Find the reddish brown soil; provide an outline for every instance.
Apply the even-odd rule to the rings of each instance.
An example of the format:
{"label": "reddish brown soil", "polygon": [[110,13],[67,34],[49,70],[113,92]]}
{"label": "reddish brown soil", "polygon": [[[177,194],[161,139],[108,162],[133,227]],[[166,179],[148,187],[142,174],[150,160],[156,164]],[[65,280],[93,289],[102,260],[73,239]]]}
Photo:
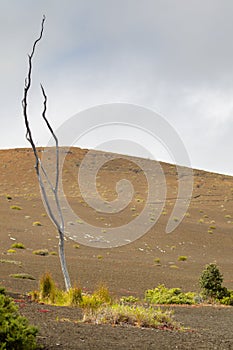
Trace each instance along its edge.
{"label": "reddish brown soil", "polygon": [[[166,224],[176,199],[177,187],[176,167],[166,164],[162,164],[166,178],[168,191],[165,212],[153,228],[141,238],[126,246],[110,249],[99,249],[80,245],[79,249],[74,248],[74,242],[67,238],[66,245],[67,262],[72,282],[82,286],[83,290],[92,291],[98,283],[105,282],[114,295],[134,295],[143,297],[145,290],[163,282],[167,287],[180,287],[184,290],[199,291],[198,280],[201,272],[207,263],[216,262],[224,276],[224,286],[233,290],[232,259],[233,227],[233,177],[204,172],[198,170],[194,171],[194,187],[191,203],[186,217],[174,232],[170,234],[165,233]],[[56,231],[45,212],[34,171],[34,159],[31,151],[24,149],[0,151],[0,202],[1,230],[0,259],[20,262],[20,264],[0,262],[0,284],[6,287],[8,291],[21,294],[37,289],[40,276],[46,271],[50,271],[59,287],[64,287],[58,255],[38,256],[32,253],[37,249],[46,249],[57,252],[58,241]],[[175,318],[195,331],[185,333],[124,327],[81,325],[74,322],[80,312],[76,309],[48,307],[26,302],[25,306],[20,308],[21,312],[30,318],[31,322],[40,326],[39,344],[45,344],[48,349],[186,349],[233,349],[233,308],[229,307],[175,307]],[[75,181],[78,166],[86,151],[73,148],[67,156],[63,173],[65,192],[72,207],[85,221],[104,227],[105,223],[113,225],[121,225],[131,220],[133,213],[130,208],[135,207],[137,212],[142,211],[143,203],[134,201],[118,216],[101,215],[105,219],[98,220],[99,214],[89,208],[83,201]],[[134,185],[137,197],[145,198],[146,188],[145,176],[141,173],[133,162],[122,160],[108,162],[100,172],[97,187],[110,201],[116,197],[115,187],[116,181],[120,178],[128,178]],[[11,278],[10,274],[23,272],[34,276],[35,280],[26,280]],[[15,241],[24,243],[26,249],[17,250],[12,254],[6,252]],[[180,255],[187,255],[187,261],[177,261]],[[22,210],[9,209],[13,205],[21,206]],[[43,226],[31,226],[36,221],[40,221]],[[160,266],[154,262],[154,258],[160,258]],[[50,310],[49,312],[38,312],[42,308]],[[209,226],[217,227],[209,233]],[[64,321],[60,319],[66,319],[73,322]]]}

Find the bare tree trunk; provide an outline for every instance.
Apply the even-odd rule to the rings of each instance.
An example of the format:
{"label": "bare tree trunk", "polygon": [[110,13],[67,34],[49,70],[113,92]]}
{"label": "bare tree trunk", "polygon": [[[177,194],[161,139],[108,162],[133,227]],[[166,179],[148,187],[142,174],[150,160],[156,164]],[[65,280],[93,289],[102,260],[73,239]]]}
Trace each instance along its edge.
{"label": "bare tree trunk", "polygon": [[[44,100],[44,107],[42,113],[42,117],[52,136],[55,142],[56,146],[56,172],[55,187],[49,178],[45,168],[44,168],[39,156],[33,139],[32,134],[29,123],[28,116],[28,111],[27,107],[28,103],[28,93],[30,89],[31,85],[32,65],[33,58],[37,44],[42,38],[44,29],[45,15],[42,20],[41,26],[41,30],[39,38],[34,42],[31,53],[28,57],[29,67],[27,76],[25,80],[24,93],[22,103],[24,120],[26,128],[26,137],[31,145],[35,158],[36,162],[35,167],[38,180],[43,198],[49,214],[50,218],[56,227],[59,235],[59,254],[61,266],[62,271],[65,283],[66,290],[69,290],[71,288],[71,284],[69,274],[67,269],[64,248],[64,221],[58,195],[59,178],[60,174],[59,171],[59,149],[58,140],[46,116],[47,106],[47,97],[44,89],[41,84],[41,89]],[[46,191],[43,177],[48,182],[50,190],[52,191],[55,201],[58,214],[58,219],[55,213],[52,209],[49,203],[47,191]]]}

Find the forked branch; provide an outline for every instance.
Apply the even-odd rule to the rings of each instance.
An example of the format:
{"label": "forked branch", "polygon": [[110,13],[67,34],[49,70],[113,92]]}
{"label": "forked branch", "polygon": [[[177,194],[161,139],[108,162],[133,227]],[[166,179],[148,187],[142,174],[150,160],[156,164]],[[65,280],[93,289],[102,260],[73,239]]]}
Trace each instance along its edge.
{"label": "forked branch", "polygon": [[[42,195],[50,217],[52,221],[55,225],[59,234],[59,255],[66,288],[68,291],[71,287],[70,280],[66,264],[64,249],[64,221],[61,208],[58,194],[59,180],[60,173],[59,172],[59,146],[58,139],[55,134],[46,116],[47,108],[47,96],[45,92],[44,88],[41,84],[41,89],[44,101],[43,106],[42,117],[45,123],[55,142],[56,150],[56,169],[55,185],[54,187],[41,161],[36,147],[33,138],[28,117],[28,94],[31,86],[32,80],[32,75],[33,59],[37,45],[43,37],[45,19],[44,15],[41,24],[41,29],[39,37],[35,41],[32,48],[31,54],[28,55],[28,71],[26,79],[25,78],[24,93],[22,102],[24,121],[26,128],[26,138],[31,145],[35,158],[35,168],[38,180]],[[58,219],[56,216],[49,202],[47,192],[44,181],[43,175],[49,186],[49,188],[52,192],[54,197],[56,207],[58,214]]]}

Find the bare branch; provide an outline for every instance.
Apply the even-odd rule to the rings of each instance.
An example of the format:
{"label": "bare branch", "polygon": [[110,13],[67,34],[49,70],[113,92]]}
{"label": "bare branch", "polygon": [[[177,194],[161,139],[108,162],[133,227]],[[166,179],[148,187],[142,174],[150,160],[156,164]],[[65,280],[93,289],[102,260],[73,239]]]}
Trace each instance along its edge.
{"label": "bare branch", "polygon": [[[56,173],[55,186],[53,186],[51,181],[41,161],[36,148],[33,138],[28,118],[28,93],[31,86],[32,78],[32,65],[33,59],[37,45],[42,38],[44,29],[45,16],[43,16],[41,27],[40,35],[35,41],[33,45],[31,53],[28,57],[28,64],[29,62],[28,73],[26,79],[25,78],[24,93],[22,103],[24,120],[26,128],[26,139],[30,142],[35,158],[36,162],[35,167],[38,180],[42,195],[47,209],[50,217],[56,227],[59,234],[59,253],[61,265],[62,270],[66,287],[67,290],[71,288],[70,278],[67,270],[65,257],[64,250],[64,221],[61,208],[58,194],[59,180],[60,173],[59,170],[59,148],[58,139],[55,134],[46,116],[47,108],[47,96],[44,89],[41,84],[41,89],[44,100],[43,105],[42,117],[46,124],[46,125],[55,141],[56,149]],[[48,183],[49,187],[52,192],[54,196],[57,212],[59,217],[58,220],[55,214],[50,205],[44,182],[42,174],[44,175],[45,179]]]}

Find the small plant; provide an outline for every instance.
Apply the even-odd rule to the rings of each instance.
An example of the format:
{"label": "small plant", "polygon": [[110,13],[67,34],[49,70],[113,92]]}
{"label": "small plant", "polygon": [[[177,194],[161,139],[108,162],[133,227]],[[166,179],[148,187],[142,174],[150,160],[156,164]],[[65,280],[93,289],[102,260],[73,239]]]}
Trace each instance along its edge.
{"label": "small plant", "polygon": [[233,290],[229,291],[228,292],[228,296],[223,297],[220,301],[220,303],[224,305],[228,305],[233,306]]}
{"label": "small plant", "polygon": [[56,294],[56,289],[55,284],[53,280],[51,275],[48,273],[46,273],[41,277],[40,282],[40,299],[50,301],[48,302],[54,303],[55,298]]}
{"label": "small plant", "polygon": [[179,256],[178,259],[178,261],[186,261],[188,259],[187,256]]}
{"label": "small plant", "polygon": [[57,252],[56,251],[52,251],[48,253],[50,254],[48,255],[56,256],[57,254]]}
{"label": "small plant", "polygon": [[13,248],[20,249],[25,249],[25,248],[24,244],[20,242],[15,242],[17,243],[13,243],[11,246],[11,248],[12,248],[15,249]]}
{"label": "small plant", "polygon": [[141,327],[153,328],[170,329],[181,329],[180,325],[172,319],[172,311],[163,311],[159,309],[155,309],[151,307],[147,308],[140,306],[135,306],[115,304],[113,305],[105,305],[99,308],[95,314],[83,321],[90,322],[100,324],[105,324],[120,325],[127,324],[132,326]]}
{"label": "small plant", "polygon": [[175,288],[169,289],[167,288],[163,285],[159,285],[158,287],[154,289],[150,289],[145,292],[145,300],[150,303],[155,304],[196,304],[195,300],[196,294],[191,292],[183,293],[180,288]]}
{"label": "small plant", "polygon": [[180,268],[176,265],[173,264],[169,266],[170,268],[174,269],[178,269]]}
{"label": "small plant", "polygon": [[140,299],[133,296],[124,296],[119,300],[123,303],[131,303],[129,304],[137,303],[139,300]]}
{"label": "small plant", "polygon": [[22,264],[22,262],[13,260],[4,259],[0,259],[0,263],[7,263],[21,266]]}
{"label": "small plant", "polygon": [[15,210],[22,210],[22,208],[21,207],[16,205],[12,205],[11,207],[10,205],[10,209]]}
{"label": "small plant", "polygon": [[216,227],[215,225],[211,225],[210,227],[209,225],[209,230],[213,230],[217,228]]}
{"label": "small plant", "polygon": [[0,288],[0,343],[0,349],[3,350],[15,349],[20,350],[32,350],[37,348],[36,341],[36,335],[38,332],[37,328],[33,326],[30,326],[28,321],[26,318],[19,315],[17,307],[11,298],[6,295],[4,288]]}
{"label": "small plant", "polygon": [[231,215],[227,214],[226,216],[225,214],[225,218],[231,218]]}
{"label": "small plant", "polygon": [[223,275],[221,274],[219,269],[216,264],[212,263],[207,265],[206,265],[205,269],[202,272],[199,281],[203,296],[206,298],[221,299],[226,296],[227,297],[229,293],[226,288],[222,286],[223,279]]}
{"label": "small plant", "polygon": [[35,223],[34,221],[32,225],[35,226],[42,226],[41,222],[37,221],[35,221]]}
{"label": "small plant", "polygon": [[76,288],[72,288],[68,291],[69,297],[69,305],[74,306],[80,306],[83,300],[82,293],[82,292],[81,288],[80,288],[74,287]]}
{"label": "small plant", "polygon": [[97,258],[98,260],[102,260],[103,258],[103,256],[102,255],[98,255]]}
{"label": "small plant", "polygon": [[14,274],[10,274],[10,277],[15,278],[22,279],[35,280],[35,276],[34,278],[32,275],[25,273],[18,273]]}
{"label": "small plant", "polygon": [[154,259],[154,264],[155,262],[158,266],[160,263],[160,257],[159,259],[158,257]]}
{"label": "small plant", "polygon": [[95,298],[99,300],[103,303],[110,303],[112,299],[110,295],[109,289],[103,284],[100,284],[94,292],[93,295]]}
{"label": "small plant", "polygon": [[8,248],[7,253],[13,254],[11,253],[16,253],[16,250],[14,249],[9,249]]}
{"label": "small plant", "polygon": [[80,247],[80,245],[79,244],[75,244],[72,246],[76,249],[79,249]]}
{"label": "small plant", "polygon": [[48,249],[39,249],[34,251],[33,250],[33,254],[43,256],[47,256],[49,253]]}
{"label": "small plant", "polygon": [[7,194],[6,195],[6,199],[11,200],[12,200],[12,196],[11,196]]}

